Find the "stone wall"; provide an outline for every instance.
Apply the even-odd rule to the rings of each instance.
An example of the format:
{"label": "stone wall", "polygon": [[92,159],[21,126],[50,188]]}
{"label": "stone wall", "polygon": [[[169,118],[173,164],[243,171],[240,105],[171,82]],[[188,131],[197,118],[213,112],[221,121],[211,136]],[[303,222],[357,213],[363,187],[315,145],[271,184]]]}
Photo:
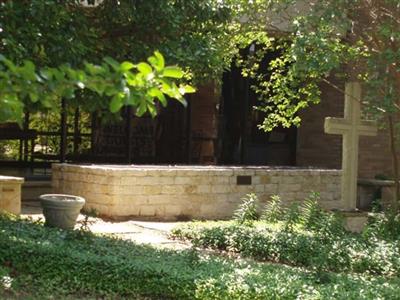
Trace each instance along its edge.
{"label": "stone wall", "polygon": [[21,210],[21,185],[24,180],[23,178],[6,176],[0,176],[0,209],[14,214],[20,214]]}
{"label": "stone wall", "polygon": [[232,167],[204,167],[196,166],[174,167],[150,166],[122,167],[114,166],[53,164],[53,192],[77,195],[85,198],[87,202],[86,209],[94,209],[101,215],[113,218],[136,217],[147,219],[169,220],[198,219],[219,219],[230,218],[243,196],[248,193],[256,193],[263,204],[274,194],[280,195],[285,203],[304,200],[311,191],[321,192],[321,204],[327,208],[340,208],[340,171],[334,170],[302,169],[288,169]]}

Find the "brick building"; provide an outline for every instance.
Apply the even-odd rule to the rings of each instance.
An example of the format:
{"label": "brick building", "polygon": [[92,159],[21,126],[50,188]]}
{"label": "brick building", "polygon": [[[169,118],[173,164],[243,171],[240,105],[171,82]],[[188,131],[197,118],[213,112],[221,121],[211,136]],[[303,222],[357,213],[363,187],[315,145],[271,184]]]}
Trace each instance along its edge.
{"label": "brick building", "polygon": [[[344,110],[344,95],[324,83],[321,87],[322,93],[322,100],[320,104],[309,107],[301,113],[302,121],[300,128],[284,129],[278,129],[268,134],[261,131],[256,128],[262,117],[251,108],[252,100],[234,99],[227,97],[227,92],[220,94],[218,90],[210,86],[201,88],[197,94],[191,99],[192,121],[191,129],[194,136],[202,136],[204,140],[198,140],[192,144],[192,151],[199,152],[194,156],[199,160],[195,163],[203,163],[259,165],[295,166],[303,167],[307,166],[336,169],[341,169],[342,145],[341,136],[329,135],[324,132],[324,117],[342,117]],[[392,164],[388,136],[384,130],[380,130],[376,137],[360,137],[359,174],[360,178],[373,178],[377,175],[391,176],[392,172],[391,168]],[[235,85],[241,85],[237,81]]]}
{"label": "brick building", "polygon": [[[160,108],[160,112],[156,119],[134,117],[133,112],[129,110],[125,112],[123,122],[104,126],[99,124],[93,127],[92,138],[93,161],[110,163],[161,164],[186,164],[245,165],[258,165],[314,167],[341,169],[342,147],[341,136],[329,135],[324,132],[324,117],[342,117],[344,112],[344,95],[326,83],[321,85],[321,103],[310,107],[301,112],[302,122],[299,128],[278,128],[269,133],[265,133],[257,128],[264,118],[263,113],[252,108],[258,104],[257,96],[251,88],[252,82],[248,79],[242,77],[240,69],[233,67],[230,71],[225,73],[221,85],[209,84],[198,88],[198,92],[187,99],[189,104],[186,108],[172,100],[166,108]],[[391,155],[389,149],[389,140],[385,131],[380,131],[377,137],[360,137],[359,170],[359,178],[373,178],[377,175],[391,176]]]}

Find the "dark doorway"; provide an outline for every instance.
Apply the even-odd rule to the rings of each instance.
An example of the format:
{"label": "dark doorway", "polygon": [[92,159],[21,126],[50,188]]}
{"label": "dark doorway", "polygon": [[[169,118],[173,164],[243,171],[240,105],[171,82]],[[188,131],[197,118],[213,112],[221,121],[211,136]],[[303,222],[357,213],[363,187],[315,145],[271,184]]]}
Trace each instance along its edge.
{"label": "dark doorway", "polygon": [[[256,110],[252,107],[260,105],[258,97],[251,87],[255,84],[254,80],[242,76],[242,69],[233,65],[230,71],[225,73],[223,77],[223,83],[221,109],[221,123],[220,134],[222,142],[222,150],[220,163],[227,164],[266,165],[293,166],[296,162],[296,128],[276,128],[271,132],[267,133],[257,128],[264,118],[264,113]],[[270,61],[276,58],[280,54],[277,52],[269,52],[265,56],[262,62],[261,67],[262,72],[268,76],[268,66]],[[242,53],[246,56],[249,50],[247,49],[247,53]]]}

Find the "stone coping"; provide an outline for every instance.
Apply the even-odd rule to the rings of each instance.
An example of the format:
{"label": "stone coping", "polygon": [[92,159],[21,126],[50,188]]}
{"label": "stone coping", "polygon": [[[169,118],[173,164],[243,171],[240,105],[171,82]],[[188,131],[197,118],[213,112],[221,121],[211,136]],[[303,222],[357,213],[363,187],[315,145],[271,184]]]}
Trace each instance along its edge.
{"label": "stone coping", "polygon": [[24,182],[24,178],[20,177],[18,177],[8,176],[0,175],[0,182],[15,183],[22,183]]}
{"label": "stone coping", "polygon": [[366,217],[370,215],[370,211],[358,210],[359,209],[353,210],[346,210],[334,209],[331,211],[339,214],[345,217]]}
{"label": "stone coping", "polygon": [[363,179],[361,178],[357,180],[358,185],[369,186],[380,186],[378,187],[392,186],[394,185],[394,181],[392,180],[387,180],[369,179]]}
{"label": "stone coping", "polygon": [[28,180],[23,183],[23,187],[25,188],[30,187],[51,187],[52,185],[51,181],[32,181]]}
{"label": "stone coping", "polygon": [[91,169],[110,170],[130,170],[139,171],[137,170],[145,171],[149,170],[152,171],[156,170],[167,171],[179,170],[188,171],[186,170],[195,171],[233,171],[237,170],[272,171],[287,171],[291,172],[302,171],[308,171],[329,173],[331,172],[335,174],[342,171],[337,169],[326,169],[310,167],[301,167],[279,166],[221,166],[209,165],[205,166],[195,165],[120,165],[98,164],[68,164],[56,163],[52,164],[52,168],[59,169],[64,167],[73,168]]}

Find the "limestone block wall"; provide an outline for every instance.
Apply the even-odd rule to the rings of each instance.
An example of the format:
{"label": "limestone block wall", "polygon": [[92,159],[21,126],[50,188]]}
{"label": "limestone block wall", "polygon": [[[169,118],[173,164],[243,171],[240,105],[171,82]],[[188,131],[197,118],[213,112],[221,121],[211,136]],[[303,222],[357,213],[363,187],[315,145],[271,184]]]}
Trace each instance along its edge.
{"label": "limestone block wall", "polygon": [[245,167],[177,166],[173,167],[153,166],[116,166],[53,164],[53,192],[82,196],[87,200],[86,209],[94,209],[101,215],[113,218],[136,217],[147,219],[169,220],[198,219],[219,219],[230,218],[240,202],[242,197],[248,193],[256,193],[262,203],[266,203],[271,195],[279,195],[285,203],[289,204],[294,201],[300,201],[307,197],[311,191],[321,192],[321,205],[327,208],[340,208],[340,171],[336,170],[302,169],[280,169],[256,167]]}
{"label": "limestone block wall", "polygon": [[21,210],[21,186],[25,179],[19,177],[1,176],[0,174],[0,211],[6,211],[15,214],[20,214]]}

